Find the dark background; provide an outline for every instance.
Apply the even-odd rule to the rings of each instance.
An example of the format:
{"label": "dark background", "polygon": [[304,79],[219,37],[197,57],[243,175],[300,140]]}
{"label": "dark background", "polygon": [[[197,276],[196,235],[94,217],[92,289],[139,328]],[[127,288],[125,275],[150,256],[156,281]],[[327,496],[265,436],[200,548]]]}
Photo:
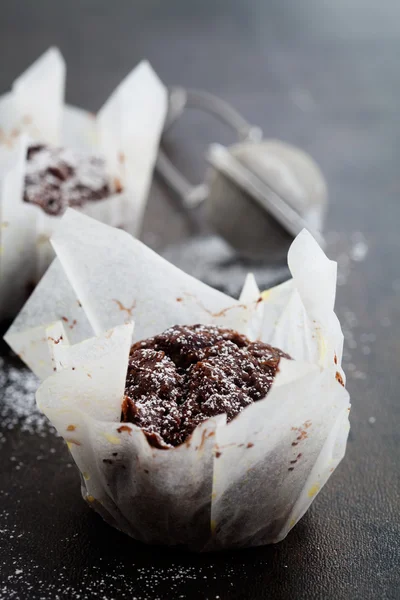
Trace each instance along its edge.
{"label": "dark background", "polygon": [[[67,102],[96,111],[116,85],[141,58],[147,57],[165,83],[208,89],[226,99],[267,134],[303,146],[320,164],[328,181],[331,202],[327,226],[328,254],[339,261],[338,313],[346,333],[345,365],[352,400],[351,431],[346,458],[301,522],[280,545],[231,553],[198,556],[178,551],[141,546],[106,525],[81,501],[78,478],[63,442],[44,426],[37,413],[29,419],[34,383],[3,350],[0,452],[0,600],[69,598],[192,599],[400,599],[400,435],[399,431],[400,283],[399,253],[400,245],[400,121],[398,112],[400,93],[400,5],[397,1],[347,0],[275,0],[171,0],[113,1],[2,0],[0,4],[0,93],[7,91],[13,79],[50,45],[58,44],[68,64]],[[189,219],[161,185],[154,184],[146,216],[143,239],[157,249],[206,230],[201,218]],[[231,138],[200,114],[191,112],[168,135],[168,150],[193,181],[201,181],[204,170],[201,157],[207,142]]]}

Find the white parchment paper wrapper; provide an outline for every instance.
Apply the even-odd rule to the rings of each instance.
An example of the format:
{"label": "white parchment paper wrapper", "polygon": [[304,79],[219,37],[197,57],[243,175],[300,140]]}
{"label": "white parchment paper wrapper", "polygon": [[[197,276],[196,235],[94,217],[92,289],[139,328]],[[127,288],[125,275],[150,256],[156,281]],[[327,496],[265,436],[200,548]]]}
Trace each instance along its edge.
{"label": "white parchment paper wrapper", "polygon": [[123,192],[98,201],[88,202],[78,210],[111,226],[121,227],[134,235],[139,234],[167,108],[167,91],[149,64],[144,60],[125,78],[108,99],[96,116],[79,109],[64,104],[65,64],[58,50],[52,47],[14,82],[11,92],[0,97],[0,318],[13,316],[27,297],[27,290],[37,283],[55,256],[49,241],[61,217],[46,214],[40,207],[23,202],[23,186],[26,167],[26,149],[30,140],[60,145],[90,152],[105,157],[110,181],[123,185]]}
{"label": "white parchment paper wrapper", "polygon": [[[280,541],[299,520],[344,455],[349,426],[349,398],[340,364],[343,340],[340,326],[333,310],[336,282],[336,264],[328,260],[311,236],[304,230],[291,245],[288,260],[293,279],[261,295],[252,276],[248,277],[238,302],[181,272],[126,233],[105,226],[69,209],[52,241],[57,258],[6,335],[7,342],[41,378],[46,378],[37,394],[37,402],[67,442],[81,474],[83,496],[109,523],[146,543],[184,544],[197,551],[258,545]],[[295,360],[281,360],[279,373],[267,397],[243,410],[229,425],[224,414],[203,423],[183,446],[164,450],[151,447],[139,427],[119,422],[131,341],[149,337],[173,325],[197,323],[232,327],[254,339],[260,339],[286,350]]]}

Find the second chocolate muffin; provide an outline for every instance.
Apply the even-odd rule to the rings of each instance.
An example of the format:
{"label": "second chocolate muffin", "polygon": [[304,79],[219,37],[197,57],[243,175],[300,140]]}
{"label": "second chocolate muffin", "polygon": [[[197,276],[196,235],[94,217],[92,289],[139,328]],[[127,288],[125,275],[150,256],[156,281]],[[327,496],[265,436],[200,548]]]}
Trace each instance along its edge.
{"label": "second chocolate muffin", "polygon": [[281,357],[291,358],[282,351],[262,342],[252,342],[245,336],[233,330],[204,325],[174,326],[159,335],[132,345],[129,361],[124,400],[122,407],[122,421],[133,423],[142,428],[151,444],[160,447],[177,446],[185,441],[199,424],[210,417],[226,412],[229,422],[248,405],[265,397],[273,383]]}
{"label": "second chocolate muffin", "polygon": [[120,188],[112,189],[106,170],[106,163],[102,158],[69,148],[61,148],[40,144],[29,146],[27,153],[27,167],[25,179],[24,201],[34,204],[42,208],[44,212],[52,216],[59,216],[63,214],[68,206],[79,207],[88,202],[105,199],[113,193],[120,192]]}

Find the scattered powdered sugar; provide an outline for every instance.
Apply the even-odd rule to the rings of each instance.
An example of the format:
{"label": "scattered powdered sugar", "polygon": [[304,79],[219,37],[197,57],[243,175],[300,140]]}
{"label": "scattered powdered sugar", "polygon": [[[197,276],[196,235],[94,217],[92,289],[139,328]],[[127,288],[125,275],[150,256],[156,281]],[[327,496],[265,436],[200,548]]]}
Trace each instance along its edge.
{"label": "scattered powdered sugar", "polygon": [[269,263],[267,256],[265,261],[247,259],[238,257],[234,250],[220,237],[215,235],[193,237],[181,243],[171,245],[161,251],[162,256],[182,270],[209,285],[233,297],[239,297],[246,276],[249,272],[253,273],[260,289],[267,289],[288,279],[290,275],[287,265],[285,261],[274,264]]}
{"label": "scattered powdered sugar", "polygon": [[[215,235],[193,237],[178,244],[171,245],[160,252],[168,260],[186,272],[212,286],[234,297],[239,296],[245,278],[248,272],[253,272],[260,289],[267,289],[284,281],[290,277],[285,258],[279,262],[271,261],[271,257],[266,256],[264,261],[245,258],[240,258],[230,246],[220,237]],[[361,232],[343,233],[331,231],[325,234],[327,245],[327,254],[338,262],[338,286],[342,286],[347,283],[354,268],[367,257],[369,247],[365,235]],[[398,285],[400,290],[400,279]]]}
{"label": "scattered powdered sugar", "polygon": [[[217,600],[224,597],[226,592],[234,586],[233,579],[246,565],[226,566],[221,569],[209,564],[204,566],[175,564],[165,567],[149,564],[145,566],[131,564],[128,576],[123,565],[117,563],[112,565],[113,573],[110,572],[110,563],[105,575],[102,565],[83,569],[80,573],[79,582],[72,578],[67,567],[61,564],[57,569],[57,582],[43,580],[41,576],[43,567],[32,560],[22,559],[23,568],[18,568],[6,578],[8,582],[0,583],[0,600],[22,600],[27,598],[41,600],[65,599],[76,600],[91,600],[95,598],[106,600],[165,600],[165,589],[169,590],[168,598],[187,600],[193,598],[193,589],[200,585],[204,592],[204,600]],[[206,593],[207,588],[217,588],[221,593],[212,592]],[[18,592],[22,589],[25,591],[23,596]],[[20,557],[16,557],[16,564],[19,564]],[[191,590],[185,593],[185,588]]]}
{"label": "scattered powdered sugar", "polygon": [[342,328],[344,336],[343,366],[345,371],[350,378],[359,380],[363,380],[367,379],[367,374],[355,365],[353,361],[354,351],[359,357],[360,353],[367,359],[372,352],[373,345],[376,340],[376,334],[372,333],[360,332],[360,328],[358,320],[354,312],[346,307],[339,307],[337,311]]}
{"label": "scattered powdered sugar", "polygon": [[[358,319],[354,311],[347,307],[338,305],[337,311],[344,335],[343,367],[349,378],[360,380],[367,380],[367,374],[357,366],[353,360],[354,351],[359,356],[360,354],[367,359],[372,352],[372,346],[376,339],[375,333],[362,332]],[[365,235],[361,232],[354,232],[350,234],[334,232],[330,232],[326,234],[328,256],[337,261],[338,268],[337,279],[338,286],[344,286],[348,283],[359,263],[365,260],[368,254],[369,248]]]}
{"label": "scattered powdered sugar", "polygon": [[361,232],[354,232],[349,234],[334,232],[327,232],[326,238],[328,249],[327,248],[328,255],[338,262],[338,271],[337,282],[338,286],[342,286],[347,283],[356,264],[365,260],[367,256],[369,248],[365,235]]}
{"label": "scattered powdered sugar", "polygon": [[366,258],[368,251],[368,246],[365,241],[366,240],[361,240],[357,242],[355,242],[350,251],[350,257],[353,261],[357,262],[361,262],[362,261]]}
{"label": "scattered powdered sugar", "polygon": [[[56,600],[60,599],[77,600],[89,600],[96,598],[103,600],[165,600],[167,590],[169,599],[193,599],[193,590],[198,590],[199,584],[204,592],[203,599],[216,600],[234,585],[233,581],[240,571],[242,579],[246,579],[246,563],[233,559],[229,563],[210,557],[205,559],[198,555],[186,556],[173,550],[160,556],[155,550],[153,557],[150,548],[137,547],[134,552],[128,551],[127,557],[109,553],[103,558],[96,549],[92,548],[93,559],[90,565],[73,570],[67,561],[43,561],[44,553],[36,549],[37,558],[25,550],[26,540],[36,534],[28,530],[23,530],[15,524],[14,512],[22,511],[23,507],[18,504],[13,511],[0,510],[0,545],[7,548],[7,560],[0,559],[0,600]],[[80,540],[78,531],[68,537],[57,539],[56,557],[66,556]],[[10,493],[0,491],[0,500]],[[52,567],[56,568],[56,575],[52,574]]]}
{"label": "scattered powdered sugar", "polygon": [[4,443],[8,432],[17,428],[21,431],[40,436],[41,437],[46,437],[50,431],[54,431],[47,419],[36,405],[35,394],[40,382],[35,375],[25,368],[19,368],[6,364],[3,358],[0,358],[0,388],[2,391],[0,402],[0,444]]}

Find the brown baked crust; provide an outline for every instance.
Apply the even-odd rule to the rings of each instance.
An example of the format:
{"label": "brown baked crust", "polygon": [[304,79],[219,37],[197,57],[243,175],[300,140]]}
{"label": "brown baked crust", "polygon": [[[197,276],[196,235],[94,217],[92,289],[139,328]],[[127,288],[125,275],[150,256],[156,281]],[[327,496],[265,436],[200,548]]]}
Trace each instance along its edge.
{"label": "brown baked crust", "polygon": [[153,445],[178,446],[189,437],[197,425],[210,417],[225,413],[229,422],[248,405],[265,397],[273,383],[281,357],[290,358],[287,354],[262,342],[251,342],[247,337],[232,330],[203,325],[175,326],[152,338],[137,343],[131,347],[126,383],[125,396],[122,408],[122,421],[136,424],[143,429]]}

